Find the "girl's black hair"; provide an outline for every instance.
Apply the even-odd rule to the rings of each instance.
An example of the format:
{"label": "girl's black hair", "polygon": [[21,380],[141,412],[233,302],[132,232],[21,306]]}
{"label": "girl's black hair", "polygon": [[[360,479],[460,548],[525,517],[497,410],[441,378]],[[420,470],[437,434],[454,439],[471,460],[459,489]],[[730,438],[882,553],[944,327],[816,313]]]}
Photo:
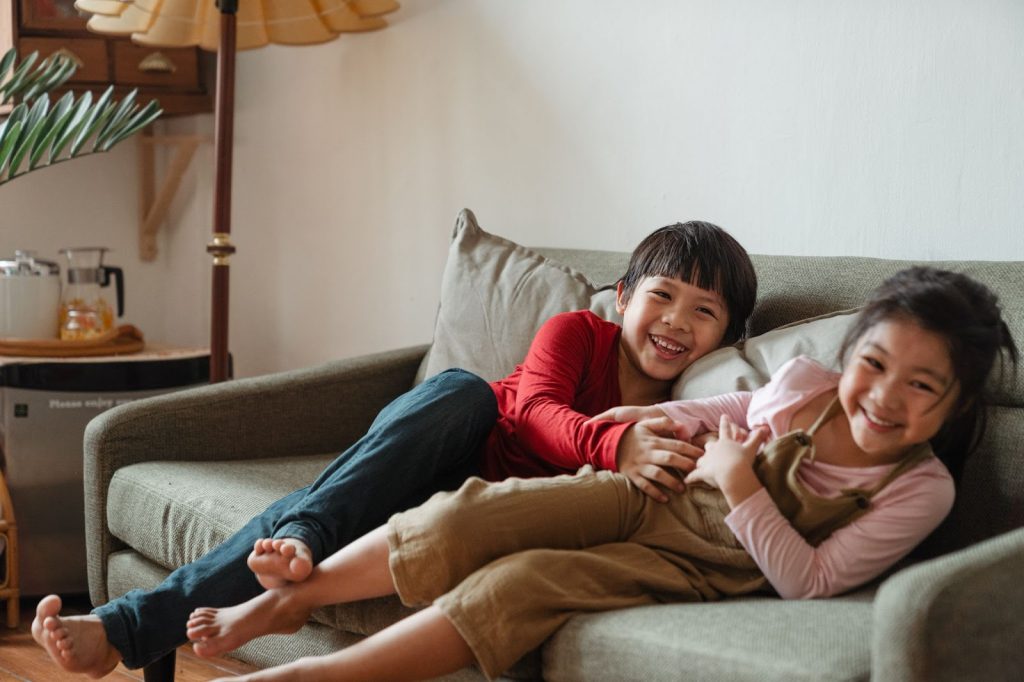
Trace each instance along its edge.
{"label": "girl's black hair", "polygon": [[949,469],[955,480],[959,479],[965,461],[978,445],[987,427],[986,407],[991,401],[988,379],[1001,355],[1000,381],[1008,365],[1016,371],[1018,353],[995,294],[984,285],[964,274],[919,265],[899,272],[875,290],[841,344],[840,359],[844,360],[854,345],[870,328],[883,321],[896,318],[908,320],[926,330],[939,335],[946,341],[959,393],[949,418],[931,442],[936,455]]}
{"label": "girl's black hair", "polygon": [[663,227],[648,235],[631,254],[626,274],[621,278],[624,302],[628,302],[640,281],[646,277],[668,277],[675,278],[721,295],[728,309],[729,317],[723,343],[732,343],[744,337],[747,320],[753,309],[757,293],[757,276],[746,250],[727,232],[714,224],[702,221],[690,221]]}

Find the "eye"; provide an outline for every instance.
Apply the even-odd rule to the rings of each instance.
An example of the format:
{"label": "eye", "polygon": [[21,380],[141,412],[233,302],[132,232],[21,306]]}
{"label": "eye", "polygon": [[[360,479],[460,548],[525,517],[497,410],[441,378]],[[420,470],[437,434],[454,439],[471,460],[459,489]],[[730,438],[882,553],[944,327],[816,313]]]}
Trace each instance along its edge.
{"label": "eye", "polygon": [[718,316],[717,311],[711,308],[705,306],[697,307],[697,311],[702,314],[707,315],[717,320]]}
{"label": "eye", "polygon": [[661,290],[652,290],[650,293],[658,297],[669,301],[671,297],[668,292]]}
{"label": "eye", "polygon": [[932,385],[922,381],[915,380],[910,382],[910,384],[913,388],[929,393],[934,394],[938,394],[938,390]]}
{"label": "eye", "polygon": [[880,371],[884,370],[884,367],[880,361],[873,357],[868,355],[864,355],[860,357],[862,362],[867,365],[871,368],[875,370]]}

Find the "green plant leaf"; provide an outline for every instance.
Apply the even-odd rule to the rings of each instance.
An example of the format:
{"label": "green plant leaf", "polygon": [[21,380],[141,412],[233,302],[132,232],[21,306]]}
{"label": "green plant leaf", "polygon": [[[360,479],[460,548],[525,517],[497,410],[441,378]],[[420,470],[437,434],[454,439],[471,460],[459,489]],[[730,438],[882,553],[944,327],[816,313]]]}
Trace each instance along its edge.
{"label": "green plant leaf", "polygon": [[26,127],[34,127],[40,120],[44,118],[49,110],[50,103],[48,98],[42,97],[37,99],[31,104],[27,118]]}
{"label": "green plant leaf", "polygon": [[116,107],[108,121],[97,134],[95,143],[93,149],[95,151],[99,150],[104,142],[109,136],[126,118],[132,114],[135,106],[135,99],[137,95],[137,90],[131,90],[126,96]]}
{"label": "green plant leaf", "polygon": [[36,168],[45,153],[52,145],[54,141],[69,121],[73,113],[71,105],[72,101],[66,94],[57,104],[47,117],[46,125],[42,128],[45,132],[41,134],[30,153],[28,171]]}
{"label": "green plant leaf", "polygon": [[79,130],[92,103],[92,93],[87,91],[78,99],[73,108],[73,114],[55,141],[54,145],[50,152],[49,162],[53,163],[57,159],[67,145],[76,135]]}
{"label": "green plant leaf", "polygon": [[139,111],[129,120],[124,123],[117,132],[110,137],[105,144],[104,152],[135,133],[158,118],[163,113],[156,100],[152,100]]}
{"label": "green plant leaf", "polygon": [[17,94],[27,76],[29,70],[38,58],[38,52],[32,52],[29,56],[22,60],[21,64],[17,67],[8,82],[0,88],[4,93],[4,103]]}
{"label": "green plant leaf", "polygon": [[23,99],[27,100],[44,93],[48,93],[65,82],[75,72],[77,68],[73,61],[63,56],[52,56],[44,62],[45,69],[42,65],[38,71],[38,78],[32,86],[22,94]]}
{"label": "green plant leaf", "polygon": [[[130,91],[121,102],[113,101],[113,85],[96,98],[88,91],[79,96],[68,91],[52,106],[48,93],[66,82],[77,69],[74,61],[66,57],[52,55],[41,62],[35,52],[17,64],[17,53],[13,48],[0,57],[0,94],[4,103],[16,97],[22,98],[6,118],[0,118],[0,185],[34,169],[96,152],[106,151],[152,122],[163,113],[155,99],[139,109],[136,90]],[[92,147],[85,150],[91,139]]]}
{"label": "green plant leaf", "polygon": [[2,140],[4,139],[5,131],[16,122],[24,119],[28,109],[26,105],[22,103],[16,106],[8,117],[0,125],[0,145],[2,145]]}
{"label": "green plant leaf", "polygon": [[2,59],[0,59],[0,83],[2,83],[4,78],[10,69],[17,57],[17,50],[12,47],[4,55]]}
{"label": "green plant leaf", "polygon": [[7,138],[0,146],[0,182],[4,182],[3,178],[4,174],[7,169],[13,155],[14,148],[17,142],[25,121],[17,121],[10,127]]}
{"label": "green plant leaf", "polygon": [[49,101],[45,98],[39,98],[33,105],[26,120],[24,131],[11,156],[9,170],[9,177],[12,178],[21,173],[20,166],[38,139],[44,135],[47,128],[47,120],[46,115],[49,110]]}
{"label": "green plant leaf", "polygon": [[76,157],[87,140],[108,120],[113,108],[110,100],[113,90],[113,86],[109,86],[88,112],[81,128],[77,134],[69,150],[69,157]]}

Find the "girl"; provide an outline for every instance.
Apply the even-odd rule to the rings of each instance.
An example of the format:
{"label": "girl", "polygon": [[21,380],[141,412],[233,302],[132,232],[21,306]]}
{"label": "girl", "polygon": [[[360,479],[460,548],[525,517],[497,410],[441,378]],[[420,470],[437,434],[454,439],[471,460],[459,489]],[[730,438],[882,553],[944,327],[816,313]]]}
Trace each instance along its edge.
{"label": "girl", "polygon": [[985,382],[1002,350],[1015,366],[1018,355],[993,293],[962,274],[915,267],[887,280],[867,304],[843,343],[844,370],[839,376],[803,357],[786,363],[760,390],[645,408],[618,408],[602,415],[629,421],[662,412],[678,420],[681,434],[692,437],[718,429],[718,436],[686,479],[689,489],[666,504],[654,503],[622,475],[606,472],[490,484],[472,478],[457,493],[436,495],[422,507],[401,514],[318,565],[308,580],[271,590],[235,608],[195,610],[186,630],[199,655],[214,656],[263,633],[296,631],[316,606],[398,593],[404,603],[433,605],[355,645],[325,657],[304,659],[243,678],[253,680],[431,678],[476,662],[492,679],[550,635],[573,614],[662,602],[708,600],[772,589],[785,598],[829,597],[878,576],[933,530],[953,505],[953,476],[984,431]]}

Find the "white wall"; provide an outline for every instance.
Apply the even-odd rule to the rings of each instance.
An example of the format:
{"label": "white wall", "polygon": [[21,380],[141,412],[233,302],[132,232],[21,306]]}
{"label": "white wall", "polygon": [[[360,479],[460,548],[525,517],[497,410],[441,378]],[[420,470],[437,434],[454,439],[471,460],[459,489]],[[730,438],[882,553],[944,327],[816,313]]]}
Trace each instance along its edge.
{"label": "white wall", "polygon": [[[757,0],[612,2],[608,0],[407,0],[387,30],[305,48],[271,47],[239,55],[233,235],[231,345],[239,375],[251,375],[429,340],[447,239],[457,210],[471,206],[485,228],[526,244],[627,250],[651,230],[669,222],[699,217],[722,224],[753,252],[939,259],[1024,259],[1024,4],[1016,0]],[[77,161],[0,188],[0,254],[29,245],[44,251],[73,242],[106,243],[129,272],[129,318],[153,338],[200,345],[206,339],[209,260],[203,250],[211,224],[211,149],[201,150],[161,240],[159,262],[141,265],[135,255],[134,151],[128,143],[107,158]],[[212,131],[210,116],[165,123],[167,130]]]}

